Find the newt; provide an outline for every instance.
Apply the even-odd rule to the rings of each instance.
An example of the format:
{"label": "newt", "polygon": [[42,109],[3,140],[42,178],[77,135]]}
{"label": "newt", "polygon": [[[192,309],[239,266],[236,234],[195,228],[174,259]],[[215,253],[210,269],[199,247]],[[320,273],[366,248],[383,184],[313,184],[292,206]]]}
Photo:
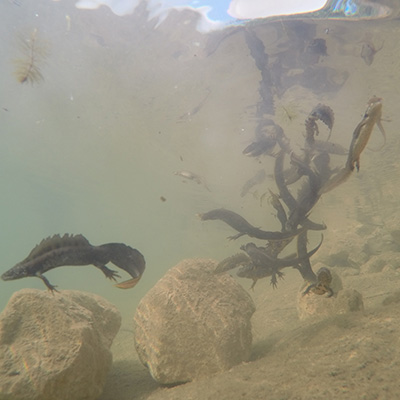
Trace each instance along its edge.
{"label": "newt", "polygon": [[236,268],[240,266],[244,266],[247,265],[252,264],[250,257],[244,253],[238,253],[224,259],[220,262],[218,264],[214,272],[215,274],[219,274]]}
{"label": "newt", "polygon": [[302,231],[302,229],[297,229],[289,232],[265,231],[253,226],[244,218],[235,212],[222,208],[218,209],[215,209],[203,214],[198,214],[201,220],[221,220],[240,233],[236,234],[238,235],[230,236],[229,239],[236,239],[244,235],[264,240],[281,240],[294,237]]}
{"label": "newt", "polygon": [[[310,257],[317,252],[321,245],[323,240],[323,234],[321,240],[321,241],[317,247],[300,257],[293,257],[291,256],[283,258],[278,258],[271,255],[266,248],[256,246],[254,243],[249,243],[241,246],[241,250],[245,251],[250,258],[255,268],[252,270],[257,272],[258,277],[254,276],[255,280],[262,276],[262,271],[256,271],[257,268],[264,269],[266,270],[264,276],[271,276],[271,284],[275,289],[277,282],[276,274],[277,275],[282,278],[282,274],[278,271],[285,267],[297,267],[299,263]],[[248,278],[249,267],[246,267],[246,269],[242,269],[242,277],[245,270]]]}
{"label": "newt", "polygon": [[[259,267],[251,263],[241,266],[236,275],[241,278],[246,278],[254,280],[250,288],[253,291],[258,280],[266,277],[273,276],[275,273],[279,278],[283,279],[284,275],[283,273],[279,271],[279,268],[276,269],[272,266]],[[271,285],[275,288],[277,285],[277,279],[272,277],[271,281]]]}
{"label": "newt", "polygon": [[297,238],[297,256],[303,260],[298,264],[297,268],[305,281],[316,282],[317,278],[315,274],[312,269],[309,257],[307,257],[307,249],[308,235],[307,231],[303,231]]}
{"label": "newt", "polygon": [[[281,150],[276,157],[274,171],[275,181],[279,191],[279,196],[289,209],[290,224],[288,220],[286,228],[290,232],[296,223],[301,224],[304,228],[314,230],[323,230],[327,227],[323,224],[315,223],[309,220],[308,216],[303,212],[300,219],[299,203],[290,192],[284,178],[283,165],[284,163],[285,151]],[[318,183],[318,177],[307,168],[307,172],[315,187]],[[315,189],[313,194],[310,191],[310,196],[316,196]],[[301,201],[305,202],[305,197]]]}
{"label": "newt", "polygon": [[358,172],[360,167],[360,156],[368,142],[375,124],[377,125],[383,136],[384,140],[382,147],[386,144],[386,134],[381,123],[382,107],[382,99],[378,97],[374,96],[367,102],[367,109],[361,122],[357,126],[353,133],[353,137],[350,146],[348,158],[346,165],[347,168],[354,170],[355,165]]}
{"label": "newt", "polygon": [[43,274],[48,271],[61,266],[74,266],[93,265],[102,271],[107,278],[115,281],[119,276],[117,272],[108,268],[105,264],[110,262],[128,273],[133,278],[115,285],[120,288],[130,288],[136,285],[143,273],[145,268],[145,260],[143,256],[139,251],[128,246],[122,243],[112,243],[95,246],[91,245],[87,239],[82,235],[71,235],[65,234],[64,236],[56,235],[42,240],[40,244],[35,247],[26,258],[4,273],[2,274],[1,278],[6,281],[20,279],[26,277],[36,277],[40,278],[51,292],[57,291],[56,286],[52,285]]}
{"label": "newt", "polygon": [[335,188],[347,180],[355,168],[359,171],[360,165],[360,157],[368,142],[375,125],[377,125],[383,136],[384,142],[382,146],[384,146],[386,142],[386,133],[381,123],[382,107],[382,99],[375,96],[368,101],[366,111],[361,121],[354,130],[345,167],[341,169],[338,173],[331,178],[320,188],[319,193],[320,194],[326,193]]}
{"label": "newt", "polygon": [[276,144],[276,140],[274,137],[266,136],[265,135],[260,137],[255,141],[251,143],[244,149],[242,153],[247,156],[252,157],[258,157],[264,154],[270,154],[275,146]]}
{"label": "newt", "polygon": [[290,211],[286,227],[289,231],[295,228],[300,224],[303,224],[306,220],[311,210],[318,201],[320,196],[319,192],[321,185],[321,181],[319,175],[314,172],[311,168],[292,152],[291,155],[291,162],[298,167],[301,174],[308,176],[308,181],[303,183],[298,193],[298,197],[296,200],[298,206]]}
{"label": "newt", "polygon": [[319,135],[319,129],[316,121],[320,120],[326,125],[330,133],[329,133],[327,141],[329,141],[331,134],[334,122],[334,115],[333,111],[330,107],[320,103],[316,106],[315,106],[308,117],[305,122],[306,130],[306,143],[311,146],[313,145],[315,139],[315,135]]}
{"label": "newt", "polygon": [[309,285],[303,293],[303,296],[307,294],[311,291],[315,294],[320,295],[324,295],[322,294],[328,293],[328,297],[332,297],[334,293],[330,285],[332,281],[332,277],[331,273],[327,267],[321,267],[316,274],[317,282]]}
{"label": "newt", "polygon": [[278,195],[273,192],[269,189],[268,189],[270,193],[270,198],[269,203],[273,206],[277,213],[277,217],[282,227],[282,231],[286,231],[287,216],[286,212],[281,203]]}

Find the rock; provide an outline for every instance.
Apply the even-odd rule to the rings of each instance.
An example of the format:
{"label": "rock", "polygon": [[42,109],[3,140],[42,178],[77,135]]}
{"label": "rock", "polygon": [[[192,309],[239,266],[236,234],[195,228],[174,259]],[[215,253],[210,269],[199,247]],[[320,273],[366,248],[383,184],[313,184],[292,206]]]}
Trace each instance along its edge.
{"label": "rock", "polygon": [[381,272],[386,264],[386,262],[382,257],[378,256],[372,256],[366,263],[362,265],[360,269],[362,273],[376,273]]}
{"label": "rock", "polygon": [[214,260],[188,259],[171,268],[144,297],[139,304],[134,317],[135,346],[141,361],[149,370],[153,378],[160,383],[165,384],[183,383],[229,369],[233,366],[248,359],[251,351],[252,338],[250,318],[255,310],[254,304],[249,294],[228,274],[217,275],[213,273],[217,264]]}
{"label": "rock", "polygon": [[398,252],[398,244],[393,240],[393,236],[385,229],[379,227],[372,233],[367,237],[364,245],[363,250],[371,256],[376,255],[384,254],[390,252]]}
{"label": "rock", "polygon": [[368,260],[370,256],[365,250],[365,243],[366,239],[361,237],[351,230],[337,235],[336,240],[326,244],[324,251],[320,254],[315,259],[320,261],[328,267],[348,267],[357,268]]}
{"label": "rock", "polygon": [[334,303],[334,314],[344,314],[350,312],[364,311],[363,296],[357,291],[353,289],[345,289],[339,293]]}
{"label": "rock", "polygon": [[25,400],[53,400],[82,399],[89,400],[98,398],[102,392],[108,371],[112,362],[110,347],[121,323],[121,318],[118,310],[104,299],[94,294],[66,290],[55,294],[45,291],[30,289],[24,289],[14,293],[0,317],[0,399]]}
{"label": "rock", "polygon": [[361,311],[364,309],[362,296],[357,290],[349,289],[341,290],[336,297],[326,297],[326,295],[319,296],[312,293],[303,296],[304,287],[302,287],[298,294],[297,305],[298,316],[302,321],[309,318],[320,317],[324,318],[326,317],[338,314],[343,314],[348,312]]}
{"label": "rock", "polygon": [[387,270],[395,270],[400,267],[399,258],[399,252],[394,252],[389,251],[379,255],[372,256],[368,262],[362,265],[360,270],[364,274],[374,273],[378,273]]}

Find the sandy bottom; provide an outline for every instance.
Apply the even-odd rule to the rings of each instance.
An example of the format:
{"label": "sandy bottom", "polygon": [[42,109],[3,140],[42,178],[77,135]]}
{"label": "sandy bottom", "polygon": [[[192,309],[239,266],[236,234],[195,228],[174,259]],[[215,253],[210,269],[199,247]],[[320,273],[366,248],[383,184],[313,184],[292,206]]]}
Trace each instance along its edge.
{"label": "sandy bottom", "polygon": [[101,400],[167,399],[269,399],[274,400],[299,399],[397,399],[400,392],[400,295],[400,274],[396,269],[382,273],[353,275],[357,270],[341,269],[340,273],[345,288],[353,288],[363,294],[365,311],[326,318],[301,321],[297,318],[296,297],[302,280],[296,271],[288,271],[277,290],[273,290],[265,279],[258,282],[252,295],[257,306],[253,319],[253,350],[251,360],[222,373],[204,379],[171,388],[162,387],[154,381],[139,361],[134,348],[131,321],[122,327],[113,345],[114,362]]}

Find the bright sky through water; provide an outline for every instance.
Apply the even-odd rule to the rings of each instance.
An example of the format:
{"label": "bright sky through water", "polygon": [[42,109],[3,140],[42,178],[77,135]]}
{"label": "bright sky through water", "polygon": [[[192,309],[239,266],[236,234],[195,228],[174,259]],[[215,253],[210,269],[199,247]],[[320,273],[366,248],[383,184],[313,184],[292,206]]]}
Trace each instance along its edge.
{"label": "bright sky through water", "polygon": [[[171,9],[177,9],[190,8],[195,10],[202,14],[204,18],[210,24],[202,24],[202,30],[217,28],[221,26],[237,19],[248,19],[261,18],[276,15],[299,13],[309,12],[314,11],[324,6],[326,0],[260,0],[195,0],[191,1],[185,0],[147,0],[147,7],[151,18],[157,18],[161,21],[165,19]],[[116,15],[124,15],[131,14],[139,4],[140,0],[79,0],[76,4],[78,8],[85,9],[95,9],[103,5],[108,6]]]}

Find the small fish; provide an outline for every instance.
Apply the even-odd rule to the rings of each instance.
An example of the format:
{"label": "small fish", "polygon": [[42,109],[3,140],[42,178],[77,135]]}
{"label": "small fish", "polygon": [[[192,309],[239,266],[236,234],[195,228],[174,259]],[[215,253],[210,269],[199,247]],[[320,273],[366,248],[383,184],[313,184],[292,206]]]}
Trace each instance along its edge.
{"label": "small fish", "polygon": [[39,277],[50,291],[57,291],[55,286],[51,284],[43,274],[48,271],[61,266],[72,266],[93,265],[101,270],[108,279],[115,280],[119,276],[117,272],[106,267],[107,263],[111,262],[131,275],[132,279],[115,285],[120,288],[129,288],[135,286],[140,279],[145,269],[145,261],[143,256],[139,251],[121,243],[111,243],[98,246],[91,245],[85,237],[81,235],[70,235],[66,234],[63,236],[55,235],[44,240],[31,251],[28,257],[1,275],[1,278],[6,281],[20,279],[26,277]]}
{"label": "small fish", "polygon": [[187,112],[183,114],[179,117],[178,122],[183,122],[189,120],[190,122],[191,117],[198,113],[205,104],[211,92],[210,88],[207,88],[207,93],[197,106],[195,106],[192,110]]}
{"label": "small fish", "polygon": [[202,185],[209,191],[211,191],[207,185],[204,178],[200,176],[199,175],[189,171],[184,170],[182,171],[176,171],[175,170],[174,175],[179,176],[185,179],[194,181],[195,182]]}

